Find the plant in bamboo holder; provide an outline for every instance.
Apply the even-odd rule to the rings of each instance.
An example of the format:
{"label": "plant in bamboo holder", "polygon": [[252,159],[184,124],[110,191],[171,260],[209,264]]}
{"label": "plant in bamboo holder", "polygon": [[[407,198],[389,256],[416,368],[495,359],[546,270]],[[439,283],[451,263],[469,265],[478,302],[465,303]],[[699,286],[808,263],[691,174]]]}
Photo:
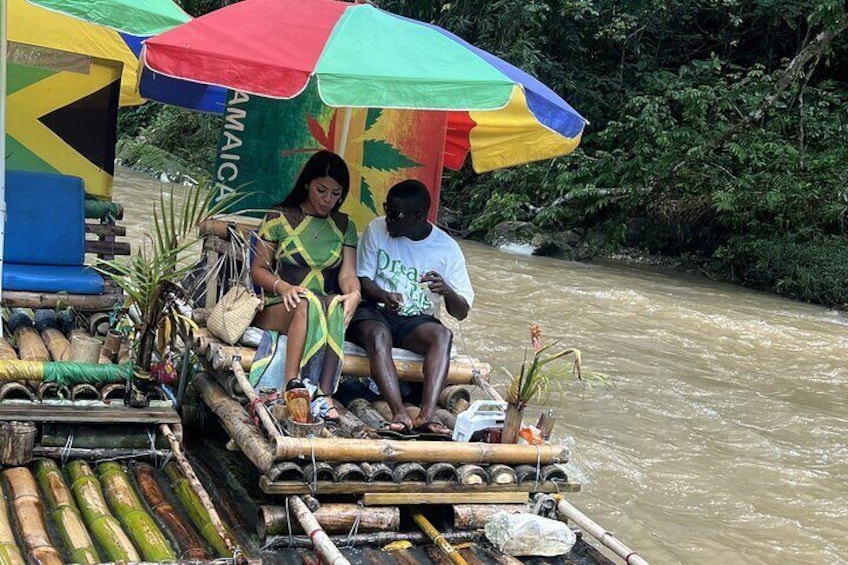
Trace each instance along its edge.
{"label": "plant in bamboo holder", "polygon": [[[507,403],[507,411],[501,438],[501,443],[516,443],[521,429],[524,411],[531,402],[547,397],[553,386],[561,393],[563,381],[574,379],[585,382],[587,376],[592,380],[600,380],[606,382],[606,376],[595,373],[588,375],[583,372],[581,351],[575,348],[555,349],[559,342],[555,341],[542,345],[542,329],[536,324],[530,324],[530,340],[534,356],[528,361],[526,348],[523,362],[517,374],[513,374],[507,371],[511,378],[505,399]],[[570,368],[551,364],[569,356],[573,359]]]}
{"label": "plant in bamboo holder", "polygon": [[150,381],[154,350],[158,344],[160,358],[168,346],[175,348],[179,342],[187,349],[191,342],[191,333],[196,327],[186,310],[191,294],[180,285],[195,263],[187,258],[199,248],[198,226],[204,221],[228,212],[247,195],[232,193],[221,196],[211,182],[188,187],[172,185],[161,190],[158,201],[153,208],[152,229],[129,259],[100,260],[94,265],[97,270],[114,281],[126,295],[122,310],[131,321],[129,339],[135,364],[133,384],[143,393]]}

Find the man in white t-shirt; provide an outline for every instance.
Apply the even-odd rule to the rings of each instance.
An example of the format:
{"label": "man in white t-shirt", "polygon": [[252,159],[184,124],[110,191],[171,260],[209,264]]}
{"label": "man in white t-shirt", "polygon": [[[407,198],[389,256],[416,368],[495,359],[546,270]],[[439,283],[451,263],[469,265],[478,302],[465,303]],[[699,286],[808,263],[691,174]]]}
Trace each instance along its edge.
{"label": "man in white t-shirt", "polygon": [[[442,302],[450,315],[459,320],[466,318],[474,297],[464,257],[457,243],[450,236],[427,220],[431,202],[427,187],[417,180],[406,180],[390,188],[384,208],[386,215],[375,219],[365,229],[357,248],[357,273],[361,283],[363,302],[355,313],[348,332],[348,338],[364,347],[369,355],[372,376],[392,411],[393,417],[385,432],[392,433],[450,436],[451,431],[435,418],[436,401],[447,379],[453,334],[437,318]],[[391,355],[393,345],[424,355],[424,381],[421,409],[414,421],[408,416],[402,401],[397,374]]]}

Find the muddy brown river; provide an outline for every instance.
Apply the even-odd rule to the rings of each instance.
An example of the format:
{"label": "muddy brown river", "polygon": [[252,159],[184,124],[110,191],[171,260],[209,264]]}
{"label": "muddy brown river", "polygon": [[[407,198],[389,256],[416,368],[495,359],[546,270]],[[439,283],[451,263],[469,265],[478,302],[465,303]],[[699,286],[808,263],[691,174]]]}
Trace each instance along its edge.
{"label": "muddy brown river", "polygon": [[[553,409],[558,419],[554,437],[572,447],[573,479],[583,484],[583,491],[569,496],[570,501],[653,563],[771,564],[776,563],[848,563],[848,377],[848,317],[838,312],[702,279],[620,265],[576,263],[503,252],[472,242],[462,243],[477,296],[471,315],[461,324],[453,324],[458,348],[493,365],[493,380],[501,384],[521,364],[531,322],[540,324],[546,337],[582,351],[585,368],[609,375],[616,383],[612,389],[568,384],[561,394],[551,394],[542,409]],[[125,205],[129,239],[138,241],[149,224],[150,209],[161,183],[123,168],[117,172],[114,199]]]}

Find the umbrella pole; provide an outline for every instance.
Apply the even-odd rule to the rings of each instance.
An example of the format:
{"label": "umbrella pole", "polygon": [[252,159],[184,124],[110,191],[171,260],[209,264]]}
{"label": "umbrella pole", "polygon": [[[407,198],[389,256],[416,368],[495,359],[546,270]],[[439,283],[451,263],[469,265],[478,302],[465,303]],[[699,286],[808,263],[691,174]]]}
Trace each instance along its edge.
{"label": "umbrella pole", "polygon": [[[0,0],[0,300],[2,296],[5,230],[6,222],[6,197],[5,193],[6,185],[6,113],[7,100],[6,96],[7,72],[7,38],[8,0]],[[0,337],[3,337],[3,324],[0,322]]]}
{"label": "umbrella pole", "polygon": [[[337,153],[340,157],[344,158],[346,146],[349,134],[349,130],[352,114],[352,108],[349,107],[344,108],[343,119],[340,142]],[[0,337],[2,337],[1,333]]]}

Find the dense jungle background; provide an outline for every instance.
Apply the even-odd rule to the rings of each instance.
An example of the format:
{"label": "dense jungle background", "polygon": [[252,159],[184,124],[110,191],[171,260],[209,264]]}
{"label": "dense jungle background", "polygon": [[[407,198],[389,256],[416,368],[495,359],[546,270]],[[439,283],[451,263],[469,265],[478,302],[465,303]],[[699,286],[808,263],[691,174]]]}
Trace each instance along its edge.
{"label": "dense jungle background", "polygon": [[[624,256],[652,260],[828,306],[848,308],[848,37],[845,0],[456,0],[378,0],[377,5],[389,11],[440,25],[538,77],[561,95],[589,120],[581,147],[570,156],[481,175],[470,170],[447,172],[443,181],[442,218],[453,234],[492,242],[516,240],[530,242],[537,253],[580,259],[602,256]],[[150,103],[121,112],[119,155],[124,164],[156,172],[175,166],[193,176],[211,171],[221,123],[216,118]],[[224,0],[182,0],[185,10],[196,17],[230,2]]]}

